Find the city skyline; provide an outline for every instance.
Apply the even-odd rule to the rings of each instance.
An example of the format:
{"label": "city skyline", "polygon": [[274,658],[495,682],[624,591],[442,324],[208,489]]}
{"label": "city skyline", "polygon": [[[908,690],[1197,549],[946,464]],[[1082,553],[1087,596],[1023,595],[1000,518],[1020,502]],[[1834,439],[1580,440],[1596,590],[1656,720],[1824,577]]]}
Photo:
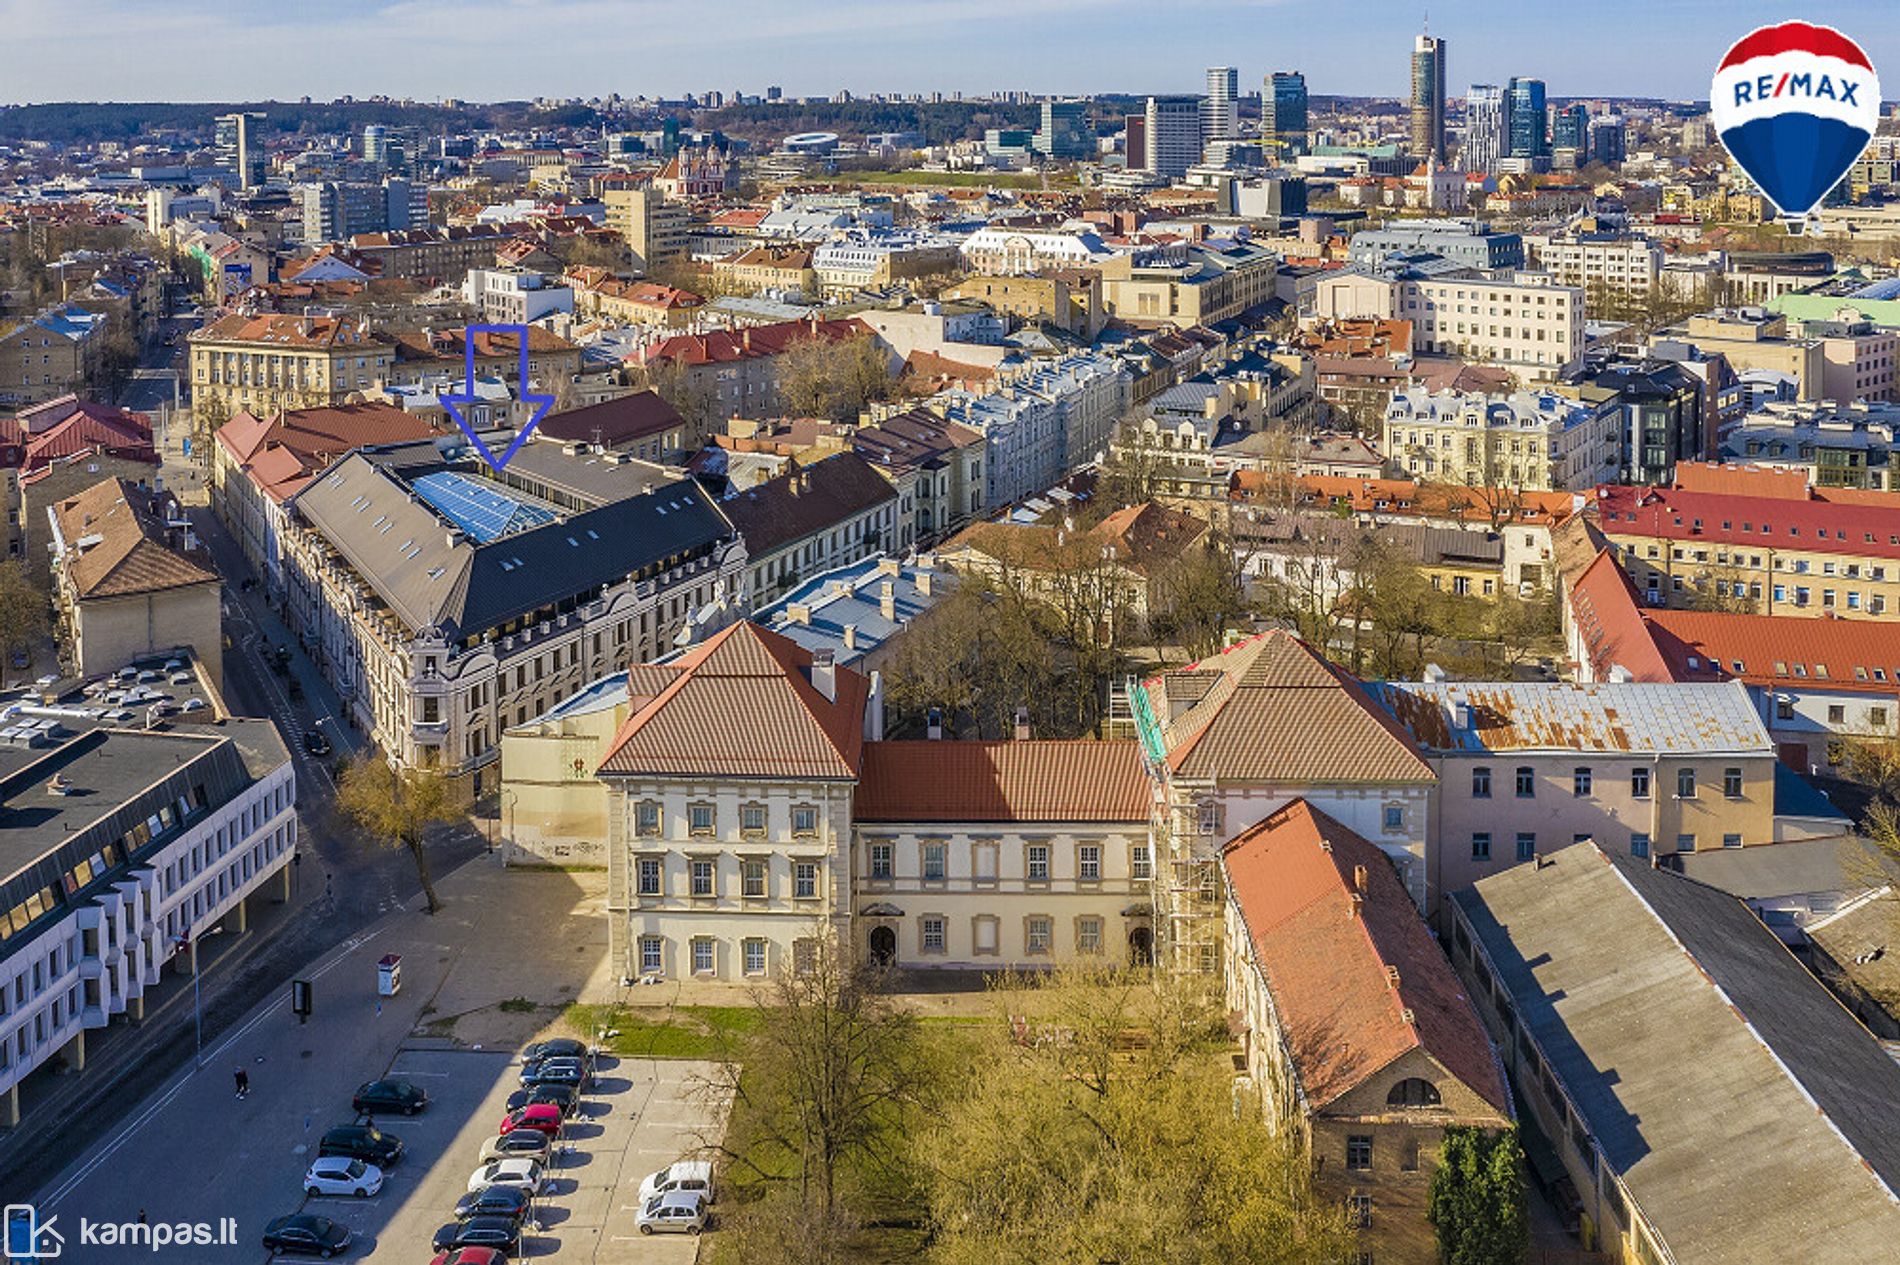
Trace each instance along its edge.
{"label": "city skyline", "polygon": [[[1355,15],[1352,40],[1336,40],[1331,12],[1315,0],[1192,0],[1181,12],[1206,24],[1253,20],[1257,35],[1192,37],[1156,42],[1149,11],[1125,0],[935,0],[906,8],[901,29],[889,24],[889,10],[860,0],[794,7],[735,0],[710,32],[697,5],[609,0],[345,0],[316,12],[196,0],[158,10],[120,0],[82,0],[56,9],[34,0],[0,0],[0,24],[16,54],[9,92],[12,102],[325,100],[345,95],[477,100],[660,96],[783,85],[788,95],[1027,91],[1046,95],[1198,91],[1208,65],[1236,64],[1242,93],[1253,95],[1271,70],[1302,69],[1315,96],[1408,97],[1408,55],[1423,15],[1397,7]],[[1532,11],[1505,27],[1471,0],[1433,6],[1430,33],[1447,41],[1447,95],[1461,98],[1469,84],[1542,77],[1555,97],[1630,96],[1700,100],[1722,51],[1755,25],[1787,18],[1786,6],[1754,3],[1657,6],[1610,0],[1584,29]],[[1873,0],[1850,0],[1827,15],[1883,65],[1900,64],[1900,27]],[[964,46],[953,62],[942,58],[945,33],[971,24],[1012,27],[1010,38]],[[256,57],[259,48],[301,50],[283,62]],[[110,77],[75,76],[73,66],[111,67]],[[559,44],[575,28],[591,31],[583,46]],[[215,73],[180,74],[177,67],[217,67]]]}

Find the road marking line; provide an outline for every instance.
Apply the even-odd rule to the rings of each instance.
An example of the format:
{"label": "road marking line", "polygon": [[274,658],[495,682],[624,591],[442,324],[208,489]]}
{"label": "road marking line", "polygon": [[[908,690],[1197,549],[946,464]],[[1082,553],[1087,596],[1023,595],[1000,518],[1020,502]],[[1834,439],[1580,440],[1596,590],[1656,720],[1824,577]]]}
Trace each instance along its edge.
{"label": "road marking line", "polygon": [[[88,1163],[43,1201],[47,1206],[55,1205],[65,1198],[184,1090],[196,1073],[203,1070],[205,1064],[201,1063],[183,1074],[175,1085],[133,1119],[119,1135]],[[245,1024],[214,1050],[207,1063],[215,1061],[226,1048],[288,1003],[280,998]],[[330,962],[313,973],[312,979],[319,978],[379,932],[373,930],[362,936],[352,938]]]}

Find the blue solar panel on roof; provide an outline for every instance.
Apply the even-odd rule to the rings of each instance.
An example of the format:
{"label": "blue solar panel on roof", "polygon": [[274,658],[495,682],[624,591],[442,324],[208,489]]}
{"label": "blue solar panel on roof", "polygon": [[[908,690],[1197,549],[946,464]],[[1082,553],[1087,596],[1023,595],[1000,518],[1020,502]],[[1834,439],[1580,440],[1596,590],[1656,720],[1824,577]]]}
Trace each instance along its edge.
{"label": "blue solar panel on roof", "polygon": [[417,477],[411,484],[418,496],[477,542],[485,544],[507,535],[553,522],[556,514],[543,507],[522,502],[492,486],[451,471],[439,471]]}

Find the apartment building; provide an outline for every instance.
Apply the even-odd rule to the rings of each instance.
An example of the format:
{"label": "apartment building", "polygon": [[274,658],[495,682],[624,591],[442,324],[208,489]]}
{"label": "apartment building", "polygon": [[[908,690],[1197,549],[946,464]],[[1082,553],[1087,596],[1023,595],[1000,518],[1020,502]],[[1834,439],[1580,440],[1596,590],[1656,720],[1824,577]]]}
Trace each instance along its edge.
{"label": "apartment building", "polygon": [[1362,1260],[1433,1260],[1437,1243],[1428,1217],[1429,1193],[1447,1128],[1501,1130],[1513,1127],[1515,1111],[1495,1051],[1471,1002],[1379,848],[1298,798],[1236,836],[1222,851],[1225,916],[1224,992],[1247,1066],[1243,1083],[1272,1127],[1290,1126],[1309,1160],[1320,1197],[1349,1211]]}
{"label": "apartment building", "polygon": [[231,314],[189,334],[193,407],[200,426],[222,423],[242,411],[264,418],[289,410],[339,405],[354,391],[365,391],[391,377],[397,353],[395,340],[357,317]]}
{"label": "apartment building", "polygon": [[1710,355],[1721,354],[1735,371],[1764,370],[1788,374],[1796,380],[1798,398],[1806,402],[1823,397],[1825,360],[1821,340],[1792,333],[1785,315],[1757,307],[1718,309],[1692,316],[1683,325],[1663,331],[1662,337],[1688,344]]}
{"label": "apartment building", "polygon": [[942,540],[983,512],[985,480],[983,468],[987,444],[983,435],[958,423],[947,420],[923,405],[904,410],[883,412],[873,423],[856,427],[849,436],[850,447],[897,490],[900,521],[908,518],[910,526],[902,531],[915,545],[923,548]]}
{"label": "apartment building", "polygon": [[1568,233],[1537,233],[1524,236],[1527,266],[1549,273],[1561,284],[1580,288],[1597,301],[1642,300],[1655,291],[1666,259],[1660,245],[1646,236],[1610,231],[1583,231]]}
{"label": "apartment building", "polygon": [[960,242],[936,233],[893,229],[851,229],[820,244],[812,251],[811,264],[822,292],[826,297],[845,297],[931,276],[955,275],[960,269]]}
{"label": "apartment building", "polygon": [[1195,326],[1233,319],[1273,299],[1278,259],[1272,250],[1238,241],[1215,245],[1189,246],[1180,260],[1154,258],[1139,262],[1133,253],[1112,257],[1100,266],[1104,307],[1108,315],[1138,325]]}
{"label": "apartment building", "polygon": [[575,310],[575,291],[568,286],[540,272],[521,268],[499,269],[470,268],[462,283],[462,300],[479,311],[481,320],[488,323],[529,324],[557,314],[572,314]]}
{"label": "apartment building", "polygon": [[516,334],[476,327],[405,329],[389,333],[395,352],[385,380],[396,385],[414,385],[433,380],[464,381],[471,354],[476,376],[503,379],[519,388],[525,387],[556,396],[580,374],[582,353],[577,345],[541,326],[528,326],[527,383],[519,382],[523,352]]}
{"label": "apartment building", "polygon": [[1070,471],[1106,452],[1117,425],[1131,404],[1132,376],[1118,359],[1091,354],[1078,354],[1051,361],[1039,361],[998,379],[992,390],[979,394],[959,388],[932,397],[932,406],[950,421],[983,434],[987,442],[984,504],[997,507],[1033,496],[1060,482]]}
{"label": "apartment building", "polygon": [[974,301],[1027,324],[1045,323],[1092,341],[1105,320],[1101,276],[1094,270],[1077,270],[1066,274],[1027,276],[984,276],[968,278],[941,292],[942,301]]}
{"label": "apartment building", "polygon": [[1845,405],[1860,401],[1890,401],[1895,399],[1896,382],[1900,375],[1900,332],[1891,327],[1878,325],[1849,308],[1828,319],[1799,321],[1795,331],[1800,337],[1820,340],[1822,361],[1819,398]]}
{"label": "apartment building", "polygon": [[323,470],[355,448],[413,441],[455,431],[453,423],[442,414],[417,414],[381,402],[284,411],[261,416],[242,410],[213,434],[209,493],[211,507],[239,545],[253,571],[270,593],[284,594],[283,545],[287,503]]}
{"label": "apartment building", "polygon": [[1415,743],[1359,683],[1297,637],[1278,630],[1250,638],[1195,664],[1165,669],[1130,692],[1137,731],[1155,774],[1156,944],[1158,959],[1178,969],[1213,973],[1221,968],[1226,902],[1219,863],[1224,843],[1299,798],[1374,844],[1391,863],[1413,904],[1427,909],[1437,896],[1428,886],[1426,846],[1436,774]]}
{"label": "apartment building", "polygon": [[88,387],[97,373],[103,356],[107,316],[73,306],[53,308],[20,322],[0,321],[0,405],[19,406],[47,401]]}
{"label": "apartment building", "polygon": [[494,265],[499,250],[514,239],[530,232],[530,227],[522,224],[474,224],[470,225],[360,233],[346,239],[350,255],[363,260],[375,275],[385,278],[458,285],[469,269]]}
{"label": "apartment building", "polygon": [[780,411],[777,358],[797,344],[814,340],[832,342],[870,335],[870,328],[856,319],[828,321],[814,317],[729,330],[667,334],[628,356],[627,364],[644,371],[666,360],[681,366],[691,386],[712,393],[724,417],[767,417]]}
{"label": "apartment building", "polygon": [[1500,230],[1478,220],[1421,219],[1397,221],[1353,234],[1348,243],[1349,258],[1358,263],[1375,264],[1394,254],[1430,253],[1453,261],[1462,267],[1485,270],[1522,268],[1526,262],[1526,241],[1516,233]]}
{"label": "apartment building", "polygon": [[1896,427],[1900,425],[1900,406],[1885,402],[1841,404],[1829,400],[1816,403],[1771,402],[1744,417],[1723,435],[1721,453],[1723,462],[1803,471],[1812,486],[1898,491],[1892,457]]}
{"label": "apartment building", "polygon": [[457,776],[475,795],[490,784],[501,731],[526,722],[613,670],[660,656],[685,628],[726,611],[742,589],[745,550],[731,525],[695,482],[669,481],[663,470],[616,455],[610,462],[554,442],[531,442],[499,473],[457,446],[430,442],[353,451],[295,496],[285,545],[290,625],[352,710],[352,721],[396,761]]}
{"label": "apartment building", "polygon": [[[1718,889],[1629,857],[1612,845],[1586,842],[1558,851],[1540,864],[1513,867],[1453,896],[1447,949],[1517,1088],[1520,1121],[1549,1144],[1537,1168],[1546,1187],[1566,1186],[1583,1229],[1583,1246],[1623,1265],[1663,1261],[1750,1261],[1812,1258],[1818,1245],[1842,1260],[1878,1260],[1900,1235],[1900,1158],[1877,1104],[1900,1097],[1900,1067],[1743,902]],[[1714,1173],[1749,1176],[1711,1183]]]}
{"label": "apartment building", "polygon": [[1491,874],[1589,838],[1608,851],[1647,862],[1674,854],[1775,843],[1775,748],[1745,688],[1739,682],[1692,684],[1530,682],[1526,683],[1383,682],[1373,688],[1382,705],[1423,751],[1439,776],[1431,865],[1433,890],[1452,894]]}
{"label": "apartment building", "polygon": [[1457,356],[1499,367],[1529,382],[1550,382],[1579,361],[1584,349],[1584,289],[1562,285],[1543,273],[1518,273],[1499,279],[1468,275],[1436,274],[1401,268],[1395,277],[1349,273],[1323,278],[1314,288],[1314,316],[1338,320],[1355,318],[1402,319],[1412,322],[1414,352]]}
{"label": "apartment building", "polygon": [[1433,393],[1417,387],[1394,391],[1385,416],[1383,447],[1389,463],[1411,478],[1477,487],[1507,487],[1529,492],[1587,490],[1616,477],[1621,461],[1615,411],[1583,404],[1553,393],[1518,392],[1508,396],[1476,395],[1451,391]]}
{"label": "apartment building", "polygon": [[[290,863],[297,841],[295,770],[272,722],[227,718],[215,691],[205,689],[186,658],[171,671],[193,683],[165,687],[200,707],[139,729],[123,727],[100,708],[13,700],[0,709],[0,839],[9,872],[0,889],[0,1125],[19,1124],[22,1093],[75,1093],[71,1078],[24,1087],[30,1076],[56,1058],[83,1075],[89,1036],[126,1022],[145,1022],[146,991],[172,976],[196,970],[198,938],[218,926],[240,933],[247,924],[246,900],[271,885],[279,899],[288,899]],[[164,1019],[189,1041],[189,1009]],[[134,671],[160,668],[164,659],[132,661]]]}
{"label": "apartment building", "polygon": [[718,260],[712,266],[712,275],[722,286],[752,294],[768,291],[814,296],[818,293],[818,276],[812,266],[813,252],[810,247],[757,245]]}
{"label": "apartment building", "polygon": [[606,227],[619,235],[631,255],[634,268],[645,269],[684,256],[692,225],[691,213],[683,204],[669,200],[662,190],[649,184],[637,185],[616,183],[602,191]]}
{"label": "apartment building", "polygon": [[1900,509],[1877,504],[1787,498],[1690,489],[1680,486],[1660,488],[1607,487],[1599,489],[1590,512],[1646,603],[1653,606],[1690,607],[1702,604],[1705,596],[1751,605],[1758,614],[1879,618],[1900,609]]}
{"label": "apartment building", "polygon": [[818,459],[746,489],[731,492],[718,506],[745,543],[746,565],[739,601],[747,612],[769,604],[807,578],[872,556],[900,553],[913,545],[914,521],[901,514],[898,490],[857,453],[846,451]]}
{"label": "apartment building", "polygon": [[198,543],[175,497],[112,477],[49,507],[55,607],[63,658],[74,676],[92,676],[111,671],[132,660],[189,648],[214,686],[221,682],[222,648],[220,613],[222,582]]}
{"label": "apartment building", "polygon": [[960,248],[963,265],[970,272],[987,275],[1010,276],[1042,273],[1049,268],[1097,267],[1115,254],[1094,231],[1072,232],[987,225],[965,238]]}

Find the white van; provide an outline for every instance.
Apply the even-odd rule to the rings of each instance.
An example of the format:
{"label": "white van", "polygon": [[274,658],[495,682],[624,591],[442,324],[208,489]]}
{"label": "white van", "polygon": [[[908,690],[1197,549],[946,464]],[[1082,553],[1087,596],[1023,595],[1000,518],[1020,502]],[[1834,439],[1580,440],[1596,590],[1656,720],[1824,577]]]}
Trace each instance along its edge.
{"label": "white van", "polygon": [[641,1184],[638,1203],[643,1207],[656,1197],[677,1192],[699,1193],[703,1196],[706,1203],[711,1204],[715,1200],[713,1166],[708,1160],[681,1159],[646,1177]]}

